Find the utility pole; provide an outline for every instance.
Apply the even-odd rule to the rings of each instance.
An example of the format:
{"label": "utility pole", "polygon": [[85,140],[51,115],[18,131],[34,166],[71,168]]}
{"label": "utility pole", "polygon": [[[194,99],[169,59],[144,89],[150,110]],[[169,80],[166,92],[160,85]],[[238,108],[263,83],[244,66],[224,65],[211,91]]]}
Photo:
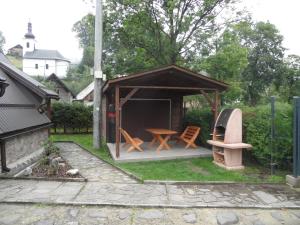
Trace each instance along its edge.
{"label": "utility pole", "polygon": [[97,0],[96,3],[95,29],[95,43],[94,66],[94,95],[93,118],[93,147],[96,148],[100,148],[101,144],[101,140],[102,134],[101,136],[102,120],[102,112],[101,114],[102,108],[102,79],[103,75],[101,66],[102,58],[102,44],[103,22],[103,18],[102,7],[103,9],[102,1],[104,0]]}

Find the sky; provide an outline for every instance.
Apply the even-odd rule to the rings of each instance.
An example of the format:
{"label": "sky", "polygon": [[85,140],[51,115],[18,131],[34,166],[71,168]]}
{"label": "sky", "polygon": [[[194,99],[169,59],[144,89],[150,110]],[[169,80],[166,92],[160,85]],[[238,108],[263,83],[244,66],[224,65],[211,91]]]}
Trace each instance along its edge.
{"label": "sky", "polygon": [[[79,48],[79,43],[72,29],[73,24],[79,20],[88,13],[94,13],[95,9],[89,0],[0,0],[0,30],[6,38],[6,43],[5,48],[6,50],[18,44],[23,44],[23,37],[27,30],[27,22],[31,21],[33,29],[33,34],[35,35],[37,43],[37,48],[42,49],[49,49],[58,50],[64,56],[73,62],[79,62],[82,55],[82,49]],[[242,0],[242,5],[247,7],[252,15],[254,20],[259,21],[268,21],[274,24],[279,30],[284,37],[284,47],[288,48],[288,54],[295,54],[300,55],[300,28],[299,30],[300,15],[299,11],[300,7],[300,0]]]}

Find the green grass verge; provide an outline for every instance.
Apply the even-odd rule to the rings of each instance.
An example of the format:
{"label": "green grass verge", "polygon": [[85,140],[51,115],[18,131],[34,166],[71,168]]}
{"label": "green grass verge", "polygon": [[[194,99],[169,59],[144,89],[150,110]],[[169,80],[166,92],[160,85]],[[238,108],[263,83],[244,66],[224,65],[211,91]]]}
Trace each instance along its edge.
{"label": "green grass verge", "polygon": [[276,175],[271,176],[266,168],[256,164],[245,163],[246,169],[239,171],[228,171],[217,166],[212,163],[212,158],[203,158],[183,159],[160,161],[139,162],[129,163],[117,163],[113,161],[108,151],[106,145],[99,149],[92,148],[92,135],[79,134],[77,135],[51,135],[51,141],[73,141],[79,144],[100,158],[106,160],[119,167],[134,174],[144,180],[163,180],[186,181],[204,181],[241,182],[266,183],[268,182],[275,183],[281,183],[285,182],[285,171],[277,171]]}

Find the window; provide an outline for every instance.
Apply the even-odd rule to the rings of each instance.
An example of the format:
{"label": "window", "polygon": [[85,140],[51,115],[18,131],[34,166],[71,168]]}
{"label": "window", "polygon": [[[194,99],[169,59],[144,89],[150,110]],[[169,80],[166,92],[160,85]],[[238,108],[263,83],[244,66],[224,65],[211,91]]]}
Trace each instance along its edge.
{"label": "window", "polygon": [[35,69],[38,69],[38,64],[35,64]]}
{"label": "window", "polygon": [[47,63],[46,65],[46,69],[49,69],[49,65]]}
{"label": "window", "polygon": [[26,44],[27,48],[31,47],[30,46],[30,43],[28,41]]}

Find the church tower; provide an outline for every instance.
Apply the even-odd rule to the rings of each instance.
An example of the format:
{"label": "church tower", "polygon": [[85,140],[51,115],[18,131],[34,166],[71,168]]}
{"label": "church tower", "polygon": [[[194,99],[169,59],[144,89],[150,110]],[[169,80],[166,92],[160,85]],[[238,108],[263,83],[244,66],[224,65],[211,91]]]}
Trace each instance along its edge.
{"label": "church tower", "polygon": [[35,37],[32,32],[32,25],[30,21],[28,24],[28,29],[26,34],[24,35],[25,39],[25,43],[23,47],[23,55],[27,52],[33,52],[35,49]]}

